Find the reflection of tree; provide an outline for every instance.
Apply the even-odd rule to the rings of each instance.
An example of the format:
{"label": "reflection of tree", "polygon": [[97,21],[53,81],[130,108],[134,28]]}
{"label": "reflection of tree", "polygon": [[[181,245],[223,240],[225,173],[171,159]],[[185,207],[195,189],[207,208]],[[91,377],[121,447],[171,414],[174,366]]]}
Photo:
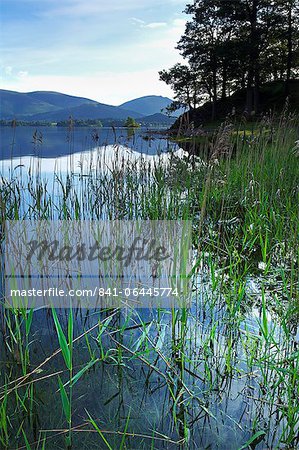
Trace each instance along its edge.
{"label": "reflection of tree", "polygon": [[127,130],[127,136],[128,140],[132,140],[130,139],[134,138],[136,132],[136,128],[128,127]]}

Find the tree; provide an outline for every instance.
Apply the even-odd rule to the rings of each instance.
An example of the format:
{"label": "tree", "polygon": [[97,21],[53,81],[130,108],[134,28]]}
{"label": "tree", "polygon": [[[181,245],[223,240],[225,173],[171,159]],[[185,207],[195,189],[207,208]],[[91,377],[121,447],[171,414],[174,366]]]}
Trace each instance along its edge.
{"label": "tree", "polygon": [[[177,64],[167,71],[160,72],[160,78],[174,88],[176,100],[185,102],[193,107],[208,97],[212,104],[214,117],[217,100],[223,98],[241,88],[246,89],[246,104],[243,108],[250,114],[259,111],[259,98],[260,86],[265,82],[277,79],[285,81],[287,90],[292,77],[298,75],[299,23],[299,13],[298,0],[195,0],[192,4],[186,6],[185,13],[193,17],[187,22],[185,32],[177,46],[181,54],[187,61],[188,65]],[[190,102],[195,92],[196,102]]]}
{"label": "tree", "polygon": [[140,127],[140,123],[139,125],[134,118],[130,117],[128,117],[125,122],[125,125],[123,126],[130,128],[136,128]]}
{"label": "tree", "polygon": [[205,94],[213,104],[213,110],[212,117],[215,113],[215,107],[218,97],[220,88],[222,90],[221,95],[225,99],[227,91],[229,64],[228,52],[224,51],[225,45],[231,36],[232,27],[222,27],[223,24],[219,18],[219,6],[217,2],[209,0],[203,0],[187,6],[185,12],[193,16],[193,20],[187,23],[185,32],[177,46],[184,58],[187,58],[192,69],[199,76],[200,82]]}
{"label": "tree", "polygon": [[[246,109],[249,113],[253,110],[257,111],[259,104],[260,70],[260,56],[267,43],[266,37],[269,25],[269,16],[273,7],[271,0],[199,0],[187,8],[186,12],[194,13],[193,21],[197,22],[204,34],[206,29],[211,29],[208,35],[209,44],[213,48],[208,52],[213,55],[214,64],[210,70],[213,76],[214,99],[218,89],[216,72],[218,68],[218,77],[222,83],[223,97],[225,93],[227,83],[236,81],[234,69],[238,64],[243,72],[240,80],[245,80],[247,92]],[[193,50],[191,44],[191,51],[196,54],[193,41]],[[238,48],[242,49],[242,53],[238,52]],[[203,50],[207,52],[207,45]],[[229,73],[232,79],[227,78]],[[235,53],[230,53],[231,49]],[[185,42],[183,37],[181,41]],[[220,57],[222,53],[224,57]]]}
{"label": "tree", "polygon": [[279,38],[282,46],[285,50],[286,62],[284,70],[286,71],[286,93],[289,94],[289,87],[292,76],[298,74],[298,69],[299,63],[298,59],[299,47],[299,4],[298,0],[281,0],[279,5],[280,17],[280,26],[277,28]]}
{"label": "tree", "polygon": [[191,110],[196,108],[200,104],[202,91],[202,84],[199,79],[198,74],[192,70],[190,66],[184,65],[178,63],[169,70],[164,70],[159,72],[160,80],[171,86],[174,91],[175,95],[175,101],[167,109],[170,111],[174,111],[183,107],[187,107]]}

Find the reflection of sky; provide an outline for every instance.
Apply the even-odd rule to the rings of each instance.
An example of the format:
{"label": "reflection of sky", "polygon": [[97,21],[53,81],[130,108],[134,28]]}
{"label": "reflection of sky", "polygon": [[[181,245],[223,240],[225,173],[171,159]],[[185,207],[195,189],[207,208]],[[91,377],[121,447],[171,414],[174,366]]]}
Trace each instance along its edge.
{"label": "reflection of sky", "polygon": [[[109,427],[118,427],[116,420],[120,420],[119,415],[124,423],[130,407],[135,414],[133,423],[135,432],[148,433],[153,429],[177,439],[177,435],[173,430],[173,426],[168,413],[174,406],[167,385],[155,371],[151,371],[149,376],[136,357],[126,361],[126,370],[121,371],[121,376],[113,364],[95,365],[94,370],[88,371],[88,377],[76,384],[76,397],[85,400],[75,408],[75,417],[83,417],[86,408],[93,417],[109,417]],[[189,396],[181,394],[181,403],[177,408],[177,412],[184,409],[190,424],[190,441],[188,445],[189,449],[206,448],[215,448],[219,450],[238,449],[251,437],[250,430],[251,422],[258,412],[259,402],[248,401],[248,395],[258,396],[255,378],[238,376],[221,379],[214,369],[213,357],[208,362],[212,375],[212,380],[215,389],[209,391],[209,380],[201,380],[184,371],[184,383],[195,393],[195,399],[203,400],[205,406],[215,418],[205,415],[202,409],[202,401],[187,402]],[[56,347],[52,329],[47,318],[47,311],[38,311],[32,326],[36,338],[32,344],[37,350],[33,357],[39,359],[41,354],[52,354]],[[122,321],[126,321],[133,329],[123,335],[123,344],[129,348],[140,339],[141,330],[135,325],[155,319],[155,313],[147,309],[129,312],[120,311],[116,313]],[[171,324],[169,311],[160,311],[159,326],[163,338],[160,343],[162,352],[174,368],[175,362],[172,358]],[[190,351],[195,360],[201,358],[201,352],[189,345],[189,342],[200,347],[207,336],[203,335],[195,337],[198,332],[198,321],[190,322],[192,336],[186,335],[186,354]],[[94,326],[99,318],[98,313],[86,316],[86,312],[82,309],[82,317],[78,316],[74,326],[74,335],[81,335],[83,325],[88,329]],[[89,356],[84,339],[76,343],[78,350],[75,354],[77,366],[83,367]],[[55,405],[58,397],[52,397],[58,386],[50,379],[51,389],[46,390]],[[146,327],[149,338],[155,343],[157,335],[156,326]],[[227,346],[223,338],[217,336],[218,353],[222,355]],[[49,362],[52,373],[60,369],[56,359]],[[111,342],[104,333],[102,340],[104,348],[111,348]],[[204,365],[196,367],[196,374],[205,379]],[[67,327],[64,313],[60,313],[59,320]],[[144,448],[138,441],[134,440],[134,448]],[[46,411],[41,420],[50,420],[48,416],[49,411]],[[90,433],[90,448],[93,448],[94,442]],[[268,416],[267,405],[263,405],[266,417]],[[170,448],[162,445],[155,448]]]}
{"label": "reflection of sky", "polygon": [[67,127],[35,127],[21,126],[16,128],[6,127],[0,127],[1,148],[0,149],[0,160],[4,160],[29,155],[39,156],[45,158],[54,158],[75,153],[91,150],[96,147],[103,147],[108,145],[117,144],[126,146],[139,153],[154,154],[171,150],[177,150],[178,146],[166,139],[164,135],[158,134],[146,129],[130,130],[123,128],[112,129],[111,127],[96,128],[92,127],[76,127],[70,132]]}
{"label": "reflection of sky", "polygon": [[[63,175],[68,173],[85,175],[95,171],[101,172],[110,171],[114,169],[120,169],[126,166],[126,164],[135,164],[136,170],[142,168],[144,164],[152,167],[159,162],[159,163],[167,165],[171,157],[172,153],[163,153],[159,155],[152,155],[142,154],[120,145],[110,145],[103,147],[97,147],[90,151],[76,153],[56,158],[40,158],[32,156],[25,156],[13,159],[2,160],[1,167],[2,176],[7,177],[15,175],[17,177],[28,174],[29,169],[32,174],[50,175],[54,173]],[[180,149],[173,153],[179,157],[184,157],[187,153]]]}

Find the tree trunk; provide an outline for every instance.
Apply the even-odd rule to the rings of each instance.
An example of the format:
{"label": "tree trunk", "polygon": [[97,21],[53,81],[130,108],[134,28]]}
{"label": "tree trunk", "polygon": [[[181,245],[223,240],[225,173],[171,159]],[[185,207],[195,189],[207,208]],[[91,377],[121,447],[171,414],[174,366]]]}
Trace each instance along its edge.
{"label": "tree trunk", "polygon": [[214,121],[216,116],[216,111],[217,93],[217,69],[215,64],[213,71],[213,75],[212,80],[213,85],[212,90],[213,94],[212,113],[212,115],[211,120]]}
{"label": "tree trunk", "polygon": [[254,79],[253,70],[250,68],[249,68],[247,84],[246,101],[246,112],[249,114],[251,114],[253,106],[253,85]]}
{"label": "tree trunk", "polygon": [[258,15],[258,8],[259,0],[253,0],[252,4],[252,8],[249,12],[250,28],[250,45],[249,64],[247,86],[246,109],[247,113],[251,115],[253,108],[258,110],[259,106],[259,66],[258,62],[259,56],[259,39],[257,27]]}
{"label": "tree trunk", "polygon": [[259,73],[256,74],[253,96],[254,110],[254,111],[256,115],[259,111],[260,105],[260,91],[259,87],[260,87],[259,77]]}
{"label": "tree trunk", "polygon": [[227,65],[225,61],[224,60],[223,66],[222,83],[222,99],[226,99],[227,87]]}
{"label": "tree trunk", "polygon": [[286,95],[289,95],[290,87],[291,72],[292,68],[293,57],[292,34],[293,36],[292,21],[292,6],[293,1],[289,0],[288,3],[288,34],[287,39],[288,41],[287,46],[288,50],[287,61],[287,65],[286,86]]}
{"label": "tree trunk", "polygon": [[212,115],[211,120],[214,121],[216,116],[216,107],[217,97],[217,93],[215,92],[213,93],[212,110]]}

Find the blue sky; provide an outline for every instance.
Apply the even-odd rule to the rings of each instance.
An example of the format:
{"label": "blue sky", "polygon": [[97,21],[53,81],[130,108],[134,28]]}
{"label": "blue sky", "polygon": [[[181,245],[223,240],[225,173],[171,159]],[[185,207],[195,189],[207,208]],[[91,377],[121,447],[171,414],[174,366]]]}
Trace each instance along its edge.
{"label": "blue sky", "polygon": [[182,12],[187,2],[186,0],[0,0],[1,7],[0,58],[0,80],[2,88],[24,92],[36,90],[53,90],[75,95],[85,96],[108,104],[118,104],[133,98],[149,94],[172,96],[171,89],[159,80],[158,71],[168,67],[181,60],[175,45],[185,29],[186,16]]}

